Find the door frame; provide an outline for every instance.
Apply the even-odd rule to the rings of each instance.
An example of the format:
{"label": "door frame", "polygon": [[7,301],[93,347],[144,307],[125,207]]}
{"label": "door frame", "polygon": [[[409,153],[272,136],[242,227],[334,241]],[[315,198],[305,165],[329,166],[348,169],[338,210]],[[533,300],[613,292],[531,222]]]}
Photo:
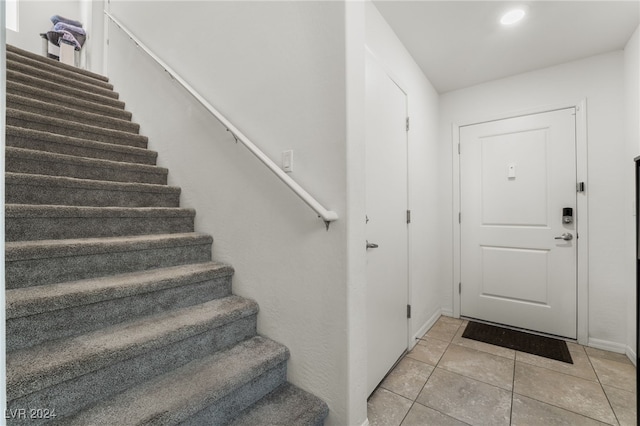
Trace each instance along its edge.
{"label": "door frame", "polygon": [[538,107],[507,113],[456,122],[451,123],[452,180],[453,194],[452,213],[453,235],[453,280],[451,284],[453,299],[453,317],[460,318],[461,311],[461,299],[459,291],[459,287],[461,280],[461,225],[458,221],[461,203],[460,178],[460,159],[458,148],[460,141],[460,127],[535,114],[570,108],[575,108],[576,114],[576,162],[577,182],[585,182],[585,192],[577,192],[577,211],[576,232],[579,237],[577,252],[577,342],[583,345],[588,344],[588,283],[589,279],[588,270],[588,196],[589,192],[588,175],[587,116],[587,98],[574,103],[557,104]]}
{"label": "door frame", "polygon": [[[405,94],[406,110],[407,117],[410,117],[410,110],[409,93],[405,86],[398,77],[387,65],[375,51],[369,45],[365,45],[365,56],[368,55],[375,61],[398,88]],[[407,281],[406,285],[407,291],[407,304],[412,306],[412,282],[411,257],[412,253],[411,246],[411,223],[407,223]],[[410,164],[409,160],[410,156],[410,131],[406,130],[406,140],[405,138],[407,151],[406,163],[407,183],[407,204],[406,209],[411,211],[411,197]],[[412,328],[413,322],[412,318],[407,318],[407,331],[406,340],[407,344],[406,351],[411,350],[416,343],[412,337]],[[366,139],[365,141],[365,150],[366,148]]]}

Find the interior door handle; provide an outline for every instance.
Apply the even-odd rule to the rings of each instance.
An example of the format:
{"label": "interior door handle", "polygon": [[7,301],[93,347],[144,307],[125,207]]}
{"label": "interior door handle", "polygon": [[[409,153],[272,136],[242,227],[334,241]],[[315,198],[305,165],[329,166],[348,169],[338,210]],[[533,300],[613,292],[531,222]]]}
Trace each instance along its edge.
{"label": "interior door handle", "polygon": [[369,243],[367,240],[366,244],[366,248],[368,249],[372,249],[380,247],[378,246],[380,245],[373,243]]}
{"label": "interior door handle", "polygon": [[562,240],[569,241],[573,239],[573,235],[570,233],[563,233],[562,235],[554,238],[554,239],[558,240]]}

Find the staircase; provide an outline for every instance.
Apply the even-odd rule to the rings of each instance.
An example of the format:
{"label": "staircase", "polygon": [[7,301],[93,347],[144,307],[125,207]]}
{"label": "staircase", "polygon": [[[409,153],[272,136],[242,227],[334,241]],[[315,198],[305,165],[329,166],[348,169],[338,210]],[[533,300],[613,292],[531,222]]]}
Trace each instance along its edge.
{"label": "staircase", "polygon": [[322,425],[329,410],[324,402],[286,381],[287,348],[256,333],[257,303],[231,294],[232,267],[212,260],[212,236],[194,232],[194,210],[179,207],[180,188],[167,186],[167,169],[156,166],[157,153],[147,149],[147,138],[138,134],[139,129],[105,77],[65,65],[7,45],[6,212],[7,416],[8,424],[36,424],[47,423],[73,425],[185,424],[190,425]]}

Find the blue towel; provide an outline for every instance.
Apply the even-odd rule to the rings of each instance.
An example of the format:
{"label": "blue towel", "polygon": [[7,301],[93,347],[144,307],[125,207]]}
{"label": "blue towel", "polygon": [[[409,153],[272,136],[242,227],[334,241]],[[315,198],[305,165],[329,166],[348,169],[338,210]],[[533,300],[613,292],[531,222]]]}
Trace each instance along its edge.
{"label": "blue towel", "polygon": [[58,15],[55,15],[50,18],[51,21],[54,25],[60,22],[63,23],[74,26],[74,27],[78,27],[82,28],[82,26],[83,26],[81,22],[66,18],[62,17]]}

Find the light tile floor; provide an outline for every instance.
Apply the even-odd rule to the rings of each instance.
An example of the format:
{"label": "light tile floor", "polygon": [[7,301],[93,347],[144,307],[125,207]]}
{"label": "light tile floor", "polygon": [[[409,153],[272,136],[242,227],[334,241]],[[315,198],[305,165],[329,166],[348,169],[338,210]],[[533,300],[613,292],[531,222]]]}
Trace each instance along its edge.
{"label": "light tile floor", "polygon": [[625,355],[608,352],[568,342],[574,364],[569,364],[467,339],[461,337],[467,321],[442,316],[385,379],[368,401],[368,417],[371,426],[482,425],[604,425],[637,425],[636,402],[636,369]]}

